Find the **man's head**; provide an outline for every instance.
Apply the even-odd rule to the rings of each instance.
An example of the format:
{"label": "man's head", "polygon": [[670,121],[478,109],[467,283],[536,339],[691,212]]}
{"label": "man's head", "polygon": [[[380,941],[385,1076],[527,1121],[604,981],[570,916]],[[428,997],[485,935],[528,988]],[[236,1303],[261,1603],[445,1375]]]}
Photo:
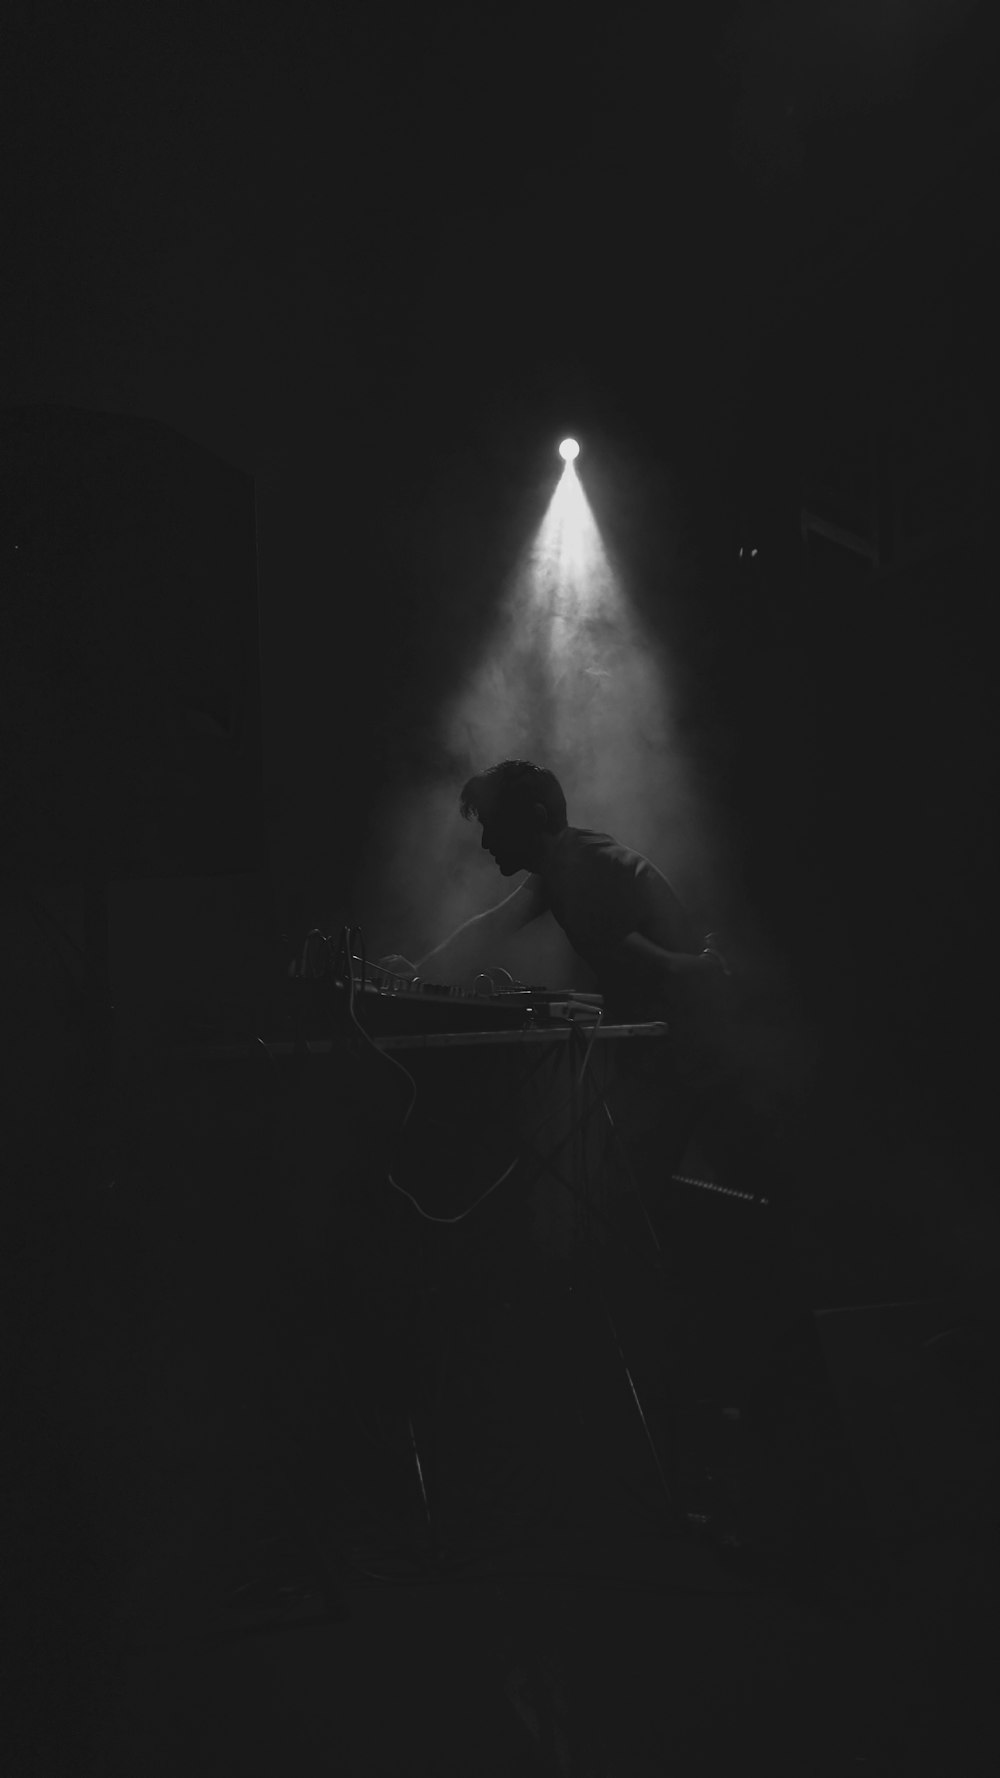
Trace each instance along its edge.
{"label": "man's head", "polygon": [[524,870],[537,870],[544,861],[550,843],[567,827],[566,797],[553,773],[524,760],[504,760],[469,779],[461,793],[461,815],[468,820],[474,814],[482,824],[482,848],[492,853],[503,876],[512,876]]}

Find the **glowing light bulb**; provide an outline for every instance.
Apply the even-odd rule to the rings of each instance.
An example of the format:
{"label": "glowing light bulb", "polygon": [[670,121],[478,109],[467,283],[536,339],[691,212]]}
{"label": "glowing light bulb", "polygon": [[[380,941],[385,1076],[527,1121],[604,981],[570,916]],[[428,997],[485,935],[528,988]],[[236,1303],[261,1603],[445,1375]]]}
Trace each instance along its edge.
{"label": "glowing light bulb", "polygon": [[577,441],[571,438],[566,438],[559,446],[559,455],[567,462],[572,462],[578,456],[580,447]]}

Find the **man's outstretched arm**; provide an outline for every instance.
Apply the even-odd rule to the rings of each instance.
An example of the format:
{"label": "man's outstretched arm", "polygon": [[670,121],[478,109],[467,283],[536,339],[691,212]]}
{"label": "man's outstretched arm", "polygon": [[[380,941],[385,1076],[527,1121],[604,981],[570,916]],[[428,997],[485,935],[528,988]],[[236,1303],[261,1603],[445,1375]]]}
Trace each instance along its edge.
{"label": "man's outstretched arm", "polygon": [[415,965],[416,973],[423,979],[449,985],[471,985],[479,972],[496,964],[496,949],[547,908],[540,878],[531,874],[503,901],[481,914],[473,916]]}

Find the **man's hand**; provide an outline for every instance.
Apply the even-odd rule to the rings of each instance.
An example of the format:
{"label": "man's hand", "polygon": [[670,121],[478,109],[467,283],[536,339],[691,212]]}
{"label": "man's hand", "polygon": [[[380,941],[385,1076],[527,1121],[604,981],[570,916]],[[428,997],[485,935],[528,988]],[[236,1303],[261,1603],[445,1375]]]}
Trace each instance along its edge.
{"label": "man's hand", "polygon": [[702,955],[713,959],[726,977],[731,977],[732,973],[730,965],[718,946],[717,934],[708,933],[705,937]]}
{"label": "man's hand", "polygon": [[376,966],[387,973],[408,979],[412,979],[417,973],[416,966],[400,954],[392,953],[379,959]]}

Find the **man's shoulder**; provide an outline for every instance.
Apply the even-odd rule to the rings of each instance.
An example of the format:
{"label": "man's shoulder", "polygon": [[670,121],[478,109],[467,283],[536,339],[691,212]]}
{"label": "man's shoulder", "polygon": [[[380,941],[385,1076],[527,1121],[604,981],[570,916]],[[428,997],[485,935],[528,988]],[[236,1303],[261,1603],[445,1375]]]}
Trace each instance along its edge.
{"label": "man's shoulder", "polygon": [[574,829],[575,843],[571,856],[573,864],[582,875],[611,884],[641,897],[644,903],[654,907],[673,909],[681,904],[673,884],[664,871],[644,854],[620,842],[610,834],[592,830]]}
{"label": "man's shoulder", "polygon": [[620,842],[609,833],[595,830],[573,828],[567,830],[569,837],[568,848],[577,858],[634,874],[642,865],[650,869],[649,861],[636,851]]}
{"label": "man's shoulder", "polygon": [[594,854],[607,850],[621,849],[613,836],[606,832],[582,828],[567,827],[564,832],[564,839],[568,849],[588,854]]}

